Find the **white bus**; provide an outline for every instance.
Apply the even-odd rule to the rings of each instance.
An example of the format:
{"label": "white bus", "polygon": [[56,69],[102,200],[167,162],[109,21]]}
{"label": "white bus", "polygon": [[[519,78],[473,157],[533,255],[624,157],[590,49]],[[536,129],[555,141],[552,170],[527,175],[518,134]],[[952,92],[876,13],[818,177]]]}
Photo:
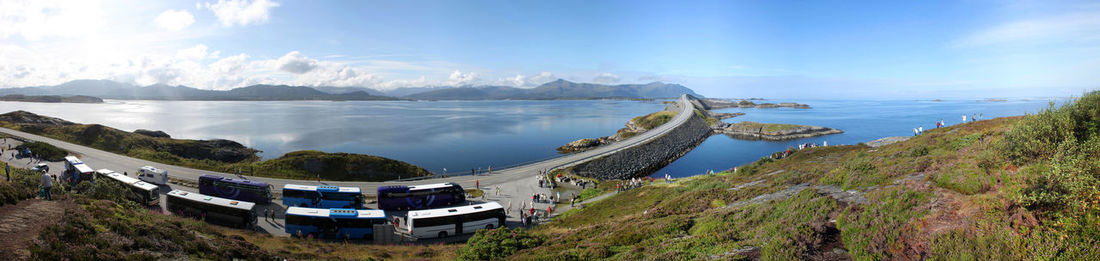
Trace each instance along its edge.
{"label": "white bus", "polygon": [[403,217],[394,217],[394,223],[397,233],[414,238],[425,238],[444,237],[461,234],[472,233],[479,229],[491,229],[504,226],[506,217],[504,208],[498,202],[489,202],[483,204],[424,210],[410,211]]}
{"label": "white bus", "polygon": [[155,184],[162,185],[167,185],[168,181],[168,174],[166,170],[160,169],[150,166],[144,166],[139,169],[137,174],[138,178],[143,181]]}
{"label": "white bus", "polygon": [[122,186],[131,190],[137,198],[130,198],[130,199],[143,204],[150,205],[155,205],[159,204],[159,195],[160,193],[159,186],[138,180],[107,169],[101,169],[94,172],[98,176],[96,180],[103,182],[117,182]]}
{"label": "white bus", "polygon": [[173,190],[167,193],[166,208],[175,215],[194,217],[209,223],[245,228],[254,226],[256,224],[255,203],[235,200],[204,195],[197,193],[178,190]]}
{"label": "white bus", "polygon": [[74,156],[65,156],[65,170],[63,179],[67,178],[71,179],[72,184],[75,184],[84,181],[93,179],[94,170],[79,159]]}

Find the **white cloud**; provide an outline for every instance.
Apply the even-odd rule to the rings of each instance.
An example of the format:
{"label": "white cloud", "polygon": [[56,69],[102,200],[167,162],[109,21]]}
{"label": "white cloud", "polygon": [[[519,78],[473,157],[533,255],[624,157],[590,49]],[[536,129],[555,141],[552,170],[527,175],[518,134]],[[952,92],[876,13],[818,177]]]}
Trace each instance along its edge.
{"label": "white cloud", "polygon": [[192,14],[185,10],[171,10],[171,9],[163,12],[154,19],[154,22],[161,28],[172,31],[179,31],[193,24],[195,20]]}
{"label": "white cloud", "polygon": [[502,78],[498,79],[497,84],[516,87],[523,88],[536,87],[536,86],[558,79],[553,73],[549,72],[541,72],[538,74],[527,76],[522,74],[518,74],[513,77],[506,78]]}
{"label": "white cloud", "polygon": [[299,74],[308,73],[317,67],[317,60],[306,57],[302,55],[297,51],[293,51],[279,58],[276,64],[279,70]]}
{"label": "white cloud", "polygon": [[219,20],[223,26],[228,27],[235,25],[246,26],[246,25],[263,23],[269,20],[270,12],[272,8],[280,6],[280,4],[269,0],[257,0],[253,1],[247,0],[219,0],[216,4],[204,3],[204,7],[211,10]]}
{"label": "white cloud", "polygon": [[181,59],[196,60],[201,60],[209,58],[212,59],[216,59],[221,53],[217,51],[212,52],[208,52],[208,47],[203,44],[199,44],[193,47],[179,50],[176,53],[176,57]]}
{"label": "white cloud", "polygon": [[72,1],[0,1],[0,38],[7,38],[14,35],[18,35],[27,40],[36,41],[46,37],[74,37],[95,34],[104,24],[104,16],[98,0],[74,0]]}
{"label": "white cloud", "polygon": [[956,47],[976,47],[992,45],[1018,43],[1030,43],[1046,41],[1057,41],[1061,42],[1072,41],[1090,41],[1100,40],[1100,12],[1087,12],[1073,13],[1033,19],[1015,21],[1002,24],[976,32],[952,42]]}
{"label": "white cloud", "polygon": [[619,76],[614,74],[605,72],[606,73],[601,73],[595,76],[592,81],[596,83],[607,84],[613,84],[619,82],[620,78]]}
{"label": "white cloud", "polygon": [[456,70],[449,75],[450,84],[459,86],[466,85],[472,85],[480,80],[478,74],[473,72],[466,73]]}

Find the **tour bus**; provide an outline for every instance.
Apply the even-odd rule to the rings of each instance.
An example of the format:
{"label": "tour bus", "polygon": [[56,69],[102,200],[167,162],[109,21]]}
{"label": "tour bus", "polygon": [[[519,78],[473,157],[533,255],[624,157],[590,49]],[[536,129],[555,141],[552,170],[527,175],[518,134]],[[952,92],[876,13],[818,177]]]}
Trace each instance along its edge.
{"label": "tour bus", "polygon": [[284,206],[291,206],[315,208],[347,208],[358,209],[363,208],[363,196],[359,187],[341,187],[329,185],[306,185],[286,184],[282,189],[282,201]]}
{"label": "tour bus", "polygon": [[411,210],[435,208],[450,206],[466,202],[465,192],[459,184],[451,183],[440,183],[438,184],[433,184],[410,186],[382,186],[377,189],[378,208],[386,210]]}
{"label": "tour bus", "polygon": [[255,207],[254,203],[205,195],[179,190],[173,190],[167,193],[166,206],[167,210],[176,215],[190,217],[194,217],[209,223],[241,228],[245,228],[254,226],[256,222]]}
{"label": "tour bus", "polygon": [[504,226],[506,217],[504,208],[498,202],[490,202],[481,204],[437,209],[409,211],[405,217],[394,217],[394,223],[397,233],[414,238],[446,237],[450,235],[473,233],[482,228],[489,229]]}
{"label": "tour bus", "polygon": [[135,179],[107,169],[101,169],[94,172],[97,174],[97,180],[101,180],[98,182],[107,182],[111,181],[116,182],[125,188],[130,189],[137,198],[130,197],[130,199],[143,204],[150,205],[155,205],[159,204],[159,197],[160,191],[159,186]]}
{"label": "tour bus", "polygon": [[80,182],[93,179],[94,170],[79,159],[74,156],[65,156],[65,171],[66,177],[71,177],[73,185]]}
{"label": "tour bus", "polygon": [[270,187],[267,183],[255,181],[229,178],[213,175],[202,175],[199,179],[199,190],[201,194],[262,204],[270,203],[272,196]]}
{"label": "tour bus", "polygon": [[385,212],[381,210],[334,208],[330,209],[316,208],[288,207],[285,214],[285,231],[292,236],[317,238],[366,239],[373,239],[373,229],[375,225],[383,225],[387,224]]}
{"label": "tour bus", "polygon": [[154,167],[150,166],[144,166],[139,169],[137,174],[138,178],[143,181],[155,184],[162,185],[167,185],[168,181],[168,174],[166,170],[158,169]]}

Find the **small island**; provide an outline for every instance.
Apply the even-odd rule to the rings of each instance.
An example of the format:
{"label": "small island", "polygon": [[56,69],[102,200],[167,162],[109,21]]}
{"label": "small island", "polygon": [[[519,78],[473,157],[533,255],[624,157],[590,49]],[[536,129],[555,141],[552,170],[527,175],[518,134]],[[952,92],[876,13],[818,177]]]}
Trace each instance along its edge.
{"label": "small island", "polygon": [[583,151],[629,138],[637,135],[666,123],[676,116],[677,112],[673,111],[671,106],[665,110],[634,118],[627,122],[624,128],[618,130],[616,134],[597,138],[587,138],[574,141],[557,148],[558,152],[565,154]]}
{"label": "small island", "polygon": [[732,138],[748,140],[764,140],[775,141],[806,138],[826,135],[843,133],[843,131],[825,127],[788,124],[761,123],[753,122],[740,122],[731,124],[727,123],[716,127],[715,132],[727,135]]}
{"label": "small island", "polygon": [[810,105],[790,102],[776,103],[762,103],[758,104],[749,100],[736,100],[711,98],[700,99],[707,110],[714,110],[732,108],[784,108],[811,109]]}
{"label": "small island", "polygon": [[0,101],[32,102],[51,103],[103,103],[103,99],[96,97],[79,95],[73,96],[68,96],[46,95],[42,96],[26,95],[13,94],[9,95],[0,96]]}

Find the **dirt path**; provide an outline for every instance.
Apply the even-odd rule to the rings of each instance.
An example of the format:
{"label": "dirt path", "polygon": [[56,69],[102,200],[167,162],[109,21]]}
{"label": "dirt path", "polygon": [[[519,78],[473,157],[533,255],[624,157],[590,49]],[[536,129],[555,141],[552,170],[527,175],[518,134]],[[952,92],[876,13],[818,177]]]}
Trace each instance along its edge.
{"label": "dirt path", "polygon": [[55,224],[64,216],[64,210],[75,207],[71,201],[48,201],[37,199],[27,199],[15,205],[6,205],[0,208],[0,245],[0,260],[24,260],[29,258],[28,244],[39,235],[39,232],[48,226]]}

